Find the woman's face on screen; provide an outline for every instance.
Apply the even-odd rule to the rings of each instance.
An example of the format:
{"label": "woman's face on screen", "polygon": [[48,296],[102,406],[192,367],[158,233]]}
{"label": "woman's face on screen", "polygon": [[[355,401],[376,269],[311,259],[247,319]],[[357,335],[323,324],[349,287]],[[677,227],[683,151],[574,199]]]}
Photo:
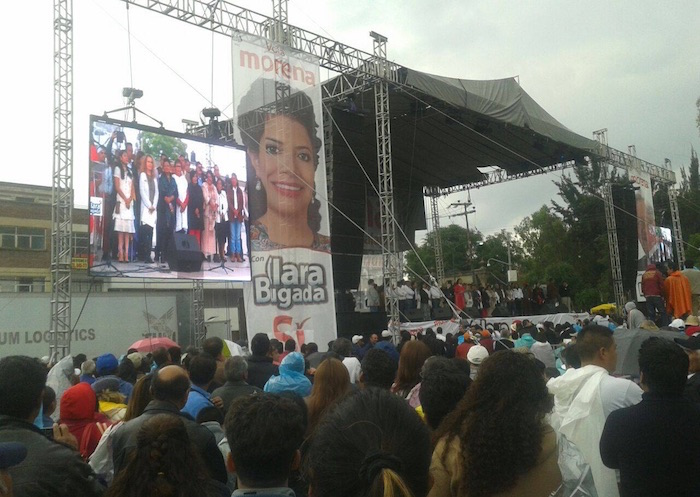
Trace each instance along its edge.
{"label": "woman's face on screen", "polygon": [[268,211],[283,216],[307,216],[307,210],[313,196],[315,168],[315,154],[310,136],[304,126],[289,116],[277,115],[266,120],[264,131],[260,139],[259,152],[248,151],[257,176],[261,181],[266,190]]}

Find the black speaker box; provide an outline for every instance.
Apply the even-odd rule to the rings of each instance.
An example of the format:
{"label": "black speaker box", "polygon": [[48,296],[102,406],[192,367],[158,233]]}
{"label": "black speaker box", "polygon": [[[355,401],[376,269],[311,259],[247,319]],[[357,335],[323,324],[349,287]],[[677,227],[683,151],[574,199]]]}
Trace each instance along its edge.
{"label": "black speaker box", "polygon": [[433,319],[438,320],[450,320],[453,316],[453,312],[451,308],[447,307],[440,307],[432,310],[433,315]]}
{"label": "black speaker box", "polygon": [[498,304],[493,311],[492,314],[493,317],[506,317],[510,316],[509,310],[508,309],[506,305],[502,304]]}
{"label": "black speaker box", "polygon": [[423,311],[420,309],[410,309],[412,310],[408,310],[404,313],[407,320],[411,322],[420,322],[425,321],[424,317],[423,316]]}
{"label": "black speaker box", "polygon": [[202,266],[203,256],[196,238],[192,235],[176,232],[174,235],[174,249],[169,258],[168,263],[169,267],[172,271],[185,272],[191,272],[200,271]]}

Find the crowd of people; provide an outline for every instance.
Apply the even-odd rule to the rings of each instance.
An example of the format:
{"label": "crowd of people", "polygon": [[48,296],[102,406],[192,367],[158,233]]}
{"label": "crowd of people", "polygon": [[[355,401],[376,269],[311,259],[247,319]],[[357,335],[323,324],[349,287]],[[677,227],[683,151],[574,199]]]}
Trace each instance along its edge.
{"label": "crowd of people", "polygon": [[216,337],[207,338],[199,349],[160,348],[148,353],[128,349],[120,359],[109,352],[93,359],[80,354],[49,365],[31,357],[11,356],[0,359],[0,495],[111,496],[372,496],[381,497],[462,496],[700,496],[700,380],[700,335],[671,339],[651,337],[639,348],[639,379],[616,377],[617,350],[612,328],[588,321],[554,326],[551,322],[535,325],[526,319],[497,329],[463,328],[454,336],[437,329],[415,334],[403,332],[398,341],[388,332],[334,339],[323,353],[315,343],[280,342],[261,333],[254,335],[240,356],[224,357],[224,342]]}
{"label": "crowd of people", "polygon": [[[547,284],[536,284],[531,287],[528,283],[492,284],[466,284],[459,278],[455,281],[447,280],[442,284],[401,280],[388,292],[397,296],[400,312],[404,318],[413,311],[419,310],[424,320],[435,319],[439,316],[441,307],[453,310],[464,317],[500,317],[570,312],[574,311],[572,290],[567,281],[558,284],[551,278]],[[378,312],[385,308],[386,290],[370,278],[365,296],[367,306],[370,312]]]}
{"label": "crowd of people", "polygon": [[686,320],[691,316],[698,316],[700,312],[700,270],[696,269],[694,260],[686,259],[684,263],[685,268],[681,271],[677,264],[672,261],[665,265],[661,263],[649,264],[641,279],[641,290],[645,298],[648,318],[659,326],[664,326],[677,319]]}
{"label": "crowd of people", "polygon": [[174,233],[185,233],[195,237],[205,258],[214,262],[230,261],[243,262],[248,251],[243,245],[241,233],[249,219],[247,188],[241,186],[235,174],[223,176],[216,165],[206,171],[200,162],[191,163],[185,154],[172,158],[163,153],[157,160],[142,151],[135,151],[131,143],[118,141],[119,133],[115,132],[105,146],[94,146],[91,155],[95,191],[91,194],[103,197],[103,216],[95,221],[94,229],[102,239],[102,260],[121,262],[139,261],[147,263],[166,261],[174,248]]}

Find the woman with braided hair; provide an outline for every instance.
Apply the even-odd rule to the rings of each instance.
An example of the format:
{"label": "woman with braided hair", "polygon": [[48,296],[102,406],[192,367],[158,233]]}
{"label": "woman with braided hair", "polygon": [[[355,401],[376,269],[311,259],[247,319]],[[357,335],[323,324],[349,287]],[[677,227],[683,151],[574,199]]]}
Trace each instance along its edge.
{"label": "woman with braided hair", "polygon": [[136,449],[126,467],[115,476],[113,483],[105,493],[105,497],[186,497],[197,496],[208,497],[229,496],[229,491],[223,484],[210,479],[197,451],[192,448],[183,420],[175,416],[164,414],[154,416],[145,422],[138,432]]}
{"label": "woman with braided hair", "polygon": [[425,497],[429,488],[430,443],[428,429],[413,409],[409,407],[405,400],[382,389],[368,388],[347,397],[325,415],[312,436],[304,464],[310,485],[308,497]]}

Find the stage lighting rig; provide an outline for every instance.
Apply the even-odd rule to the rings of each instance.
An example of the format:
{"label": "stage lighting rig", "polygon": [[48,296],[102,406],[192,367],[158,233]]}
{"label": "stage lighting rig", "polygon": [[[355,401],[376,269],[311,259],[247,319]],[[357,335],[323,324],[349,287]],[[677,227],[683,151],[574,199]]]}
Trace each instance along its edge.
{"label": "stage lighting rig", "polygon": [[206,108],[202,110],[202,115],[209,120],[216,119],[221,116],[221,112],[218,108],[214,107],[209,107],[211,108]]}
{"label": "stage lighting rig", "polygon": [[137,112],[140,113],[156,122],[162,129],[163,123],[141,110],[135,107],[135,101],[143,96],[144,92],[138,89],[127,87],[122,88],[122,96],[127,99],[127,105],[113,110],[104,112],[105,117],[112,113],[124,111],[131,112],[132,116],[132,121],[136,123]]}
{"label": "stage lighting rig", "polygon": [[143,91],[138,89],[125,87],[122,91],[122,96],[128,99],[129,105],[133,105],[135,101],[143,96]]}
{"label": "stage lighting rig", "polygon": [[216,139],[221,139],[221,131],[219,127],[218,119],[221,115],[221,111],[215,107],[208,107],[210,108],[205,108],[201,111],[201,115],[209,121],[205,123],[203,118],[202,121],[203,124],[209,127],[207,134],[209,138]]}

